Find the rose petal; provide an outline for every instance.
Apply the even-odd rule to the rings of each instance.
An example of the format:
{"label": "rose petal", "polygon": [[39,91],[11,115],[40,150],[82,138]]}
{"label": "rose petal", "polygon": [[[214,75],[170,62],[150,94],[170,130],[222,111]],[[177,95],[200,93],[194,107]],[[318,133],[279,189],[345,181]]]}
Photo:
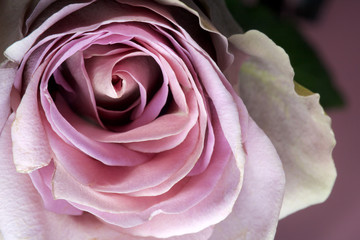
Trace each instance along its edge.
{"label": "rose petal", "polygon": [[202,154],[194,167],[188,175],[189,176],[193,176],[202,173],[207,167],[211,159],[215,142],[215,138],[214,133],[213,126],[210,120],[208,120],[207,126],[207,130],[205,138],[205,144],[206,144],[203,150]]}
{"label": "rose petal", "polygon": [[194,66],[198,73],[205,90],[211,99],[218,115],[220,119],[220,123],[226,137],[231,147],[241,172],[244,164],[244,154],[241,143],[241,131],[240,124],[232,124],[240,122],[240,110],[236,98],[232,93],[233,90],[228,86],[228,82],[213,62],[195,49],[189,46],[188,50],[191,56]]}
{"label": "rose petal", "polygon": [[[193,1],[187,0],[180,1],[176,0],[158,0],[156,1],[166,5],[176,6],[180,8],[172,8],[171,11],[165,6],[146,1],[139,1],[123,0],[121,1],[131,5],[140,6],[150,9],[156,13],[161,15],[170,21],[178,27],[183,35],[191,36],[189,39],[190,43],[198,49],[204,50],[210,55],[212,51],[215,51],[218,66],[223,70],[229,66],[233,60],[233,58],[228,50],[228,41],[214,26],[211,21],[210,21]],[[198,18],[200,27],[193,24],[196,17]],[[208,41],[208,38],[203,38],[206,33],[210,33],[209,36],[212,41]],[[171,27],[168,29],[173,32],[174,28]],[[183,11],[184,8],[189,13]],[[198,33],[202,31],[202,35]]]}
{"label": "rose petal", "polygon": [[82,214],[82,211],[76,208],[71,205],[66,201],[61,199],[55,200],[52,194],[51,189],[51,181],[54,170],[54,165],[52,161],[50,164],[37,170],[30,173],[31,179],[35,187],[41,196],[44,203],[45,208],[59,214],[80,215]]}
{"label": "rose petal", "polygon": [[200,231],[223,220],[227,216],[229,215],[238,195],[241,183],[241,179],[239,169],[235,160],[232,157],[226,166],[221,178],[210,194],[197,205],[184,212],[175,214],[161,214],[161,212],[153,217],[150,221],[136,227],[125,229],[123,231],[134,235],[145,236],[152,236],[162,238],[190,233],[195,233]]}
{"label": "rose petal", "polygon": [[[72,239],[92,239],[111,240],[115,239],[138,240],[157,240],[154,238],[147,238],[125,235],[115,230],[110,226],[105,224],[89,214],[84,214],[78,217],[73,217],[66,215],[56,214],[45,210],[40,197],[27,174],[20,174],[16,171],[12,161],[11,140],[11,125],[14,119],[14,115],[11,115],[0,136],[0,173],[1,177],[0,180],[0,235],[5,239],[53,240]],[[200,232],[193,234],[188,234],[178,237],[169,238],[168,240],[207,240],[212,232],[212,228],[208,228]]]}
{"label": "rose petal", "polygon": [[11,132],[11,125],[14,119],[14,113],[10,117],[1,133],[0,140],[0,172],[1,176],[0,181],[0,229],[1,233],[5,239],[27,239],[36,240],[59,239],[82,239],[93,236],[94,237],[114,238],[119,237],[120,234],[105,226],[97,220],[89,215],[81,219],[77,219],[64,215],[60,215],[49,212],[44,209],[41,199],[27,174],[19,174],[16,170],[12,160],[12,148],[10,130]]}
{"label": "rose petal", "polygon": [[22,172],[30,172],[41,167],[45,166],[50,162],[51,158],[50,148],[42,122],[41,118],[41,114],[39,110],[38,95],[38,81],[46,65],[42,65],[37,71],[29,85],[16,112],[15,120],[14,120],[11,133],[13,144],[12,146],[13,150],[13,156],[17,171]]}
{"label": "rose petal", "polygon": [[330,127],[330,118],[324,114],[323,110],[319,104],[319,98],[317,94],[305,97],[297,95],[294,90],[293,73],[288,57],[284,51],[263,34],[257,31],[250,31],[242,35],[231,36],[230,41],[243,52],[249,56],[243,64],[239,78],[239,92],[253,118],[269,137],[277,150],[282,161],[286,175],[286,190],[281,215],[283,217],[304,207],[324,201],[330,193],[336,176],[336,172],[331,154],[335,142],[333,133]]}
{"label": "rose petal", "polygon": [[[58,108],[66,109],[64,101],[58,101],[57,105],[56,107],[54,103],[49,104],[48,119],[54,131],[65,141],[70,143],[76,147],[77,149],[82,151],[88,155],[108,165],[113,166],[133,166],[145,162],[151,158],[151,155],[143,154],[133,151],[121,145],[112,143],[102,143],[88,137],[82,134],[75,129],[63,116],[58,110]],[[58,100],[61,98],[58,96]]]}
{"label": "rose petal", "polygon": [[[201,139],[198,140],[199,131],[198,126],[190,132],[189,136],[182,144],[170,151],[164,152],[157,155],[150,161],[132,168],[127,168],[103,166],[97,162],[82,153],[78,150],[74,149],[55,138],[50,136],[51,143],[55,153],[69,173],[69,170],[75,176],[86,184],[103,191],[128,193],[145,189],[149,191],[151,187],[157,186],[166,180],[170,182],[171,186],[165,189],[167,190],[187,174],[195,163],[199,156],[202,145]],[[73,165],[84,166],[88,166],[77,169],[72,168]],[[76,191],[73,197],[82,197]],[[168,179],[174,175],[177,179]],[[75,161],[71,156],[76,156]],[[67,150],[66,154],[60,154]],[[96,171],[94,170],[98,166]]]}
{"label": "rose petal", "polygon": [[233,210],[229,217],[219,224],[215,226],[213,236],[209,239],[214,240],[220,239],[224,240],[241,239],[273,239],[283,198],[285,179],[280,159],[274,147],[271,142],[260,128],[254,123],[252,119],[249,119],[249,125],[247,138],[244,144],[247,151],[247,157],[244,169],[245,173],[243,186]]}

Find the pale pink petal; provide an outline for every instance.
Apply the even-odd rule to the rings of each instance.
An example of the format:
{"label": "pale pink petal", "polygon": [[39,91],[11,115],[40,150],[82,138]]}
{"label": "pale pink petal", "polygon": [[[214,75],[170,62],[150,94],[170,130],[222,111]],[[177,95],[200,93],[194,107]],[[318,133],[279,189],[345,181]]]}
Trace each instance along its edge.
{"label": "pale pink petal", "polygon": [[180,181],[175,187],[176,188],[179,183],[186,182],[186,184],[181,187],[181,191],[175,196],[171,198],[161,202],[152,207],[155,211],[157,207],[158,214],[160,209],[164,213],[180,213],[196,205],[197,204],[210,194],[222,175],[225,167],[232,156],[231,150],[223,134],[219,123],[217,119],[214,119],[214,127],[215,131],[216,141],[210,163],[204,172],[195,176],[191,177],[187,177]]}
{"label": "pale pink petal", "polygon": [[[48,106],[45,106],[49,109],[45,110],[46,111],[48,120],[51,125],[53,130],[66,142],[71,144],[81,151],[90,156],[108,165],[113,166],[133,166],[145,162],[151,158],[151,155],[144,154],[133,151],[119,144],[111,143],[102,143],[88,137],[84,135],[79,132],[73,127],[72,123],[69,123],[59,111],[59,109],[66,110],[68,107],[64,101],[58,101],[56,106],[52,101]],[[58,97],[57,99],[59,100],[62,98]]]}
{"label": "pale pink petal", "polygon": [[65,215],[54,214],[44,209],[41,198],[32,183],[28,174],[22,174],[17,172],[12,161],[11,138],[10,132],[12,123],[14,119],[14,114],[9,119],[2,132],[0,138],[0,172],[1,176],[0,181],[0,231],[4,239],[56,240],[65,239],[84,239],[92,237],[99,237],[102,239],[112,239],[121,238],[121,234],[104,225],[92,216],[87,215],[76,218]]}
{"label": "pale pink petal", "polygon": [[[181,179],[190,171],[192,166],[194,165],[200,154],[201,146],[202,142],[197,139],[198,129],[194,129],[185,141],[173,150],[164,152],[157,155],[152,160],[132,168],[122,168],[102,166],[98,164],[87,156],[76,150],[60,142],[52,144],[53,149],[58,158],[76,177],[84,180],[95,189],[103,191],[128,193],[145,189],[149,192],[149,188],[156,186],[166,180],[170,182],[169,176],[175,175]],[[72,165],[79,165],[86,166],[80,169],[72,168]],[[93,171],[93,175],[89,170],[94,169],[97,164],[97,171]],[[69,154],[62,154],[63,150],[67,150]],[[179,179],[170,181],[174,185]],[[56,140],[55,138],[51,137],[51,141]],[[77,157],[72,159],[71,154]],[[88,165],[85,164],[88,160]]]}
{"label": "pale pink petal", "polygon": [[126,228],[136,226],[145,222],[150,218],[150,214],[141,214],[141,212],[160,201],[160,198],[152,198],[148,197],[144,198],[136,198],[122,194],[110,193],[104,193],[93,190],[91,187],[80,184],[67,173],[60,164],[56,164],[56,168],[53,180],[53,193],[56,199],[65,199],[79,209],[87,211],[99,217],[105,221]]}
{"label": "pale pink petal", "polygon": [[224,132],[225,136],[228,140],[238,164],[239,168],[242,169],[244,164],[244,155],[241,143],[241,131],[240,124],[232,124],[235,123],[239,123],[240,110],[236,100],[237,96],[232,93],[233,90],[227,86],[227,81],[225,78],[217,68],[215,64],[208,59],[200,52],[189,46],[188,51],[190,52],[193,64],[198,73],[205,90],[211,99],[218,115],[220,119],[220,123]]}
{"label": "pale pink petal", "polygon": [[239,196],[230,216],[226,218],[223,222],[215,226],[213,236],[209,239],[214,240],[220,239],[224,240],[241,239],[255,240],[262,239],[273,239],[277,224],[283,197],[284,191],[285,178],[281,162],[275,149],[270,141],[259,127],[254,123],[252,119],[249,119],[249,125],[247,138],[244,144],[247,151],[247,156],[244,171],[244,182]]}
{"label": "pale pink petal", "polygon": [[195,165],[191,171],[187,176],[191,176],[199,174],[203,172],[207,167],[211,160],[212,155],[214,150],[215,140],[215,136],[213,128],[213,125],[210,120],[208,120],[206,133],[205,140],[205,144],[206,144],[201,155]]}
{"label": "pale pink petal", "polygon": [[161,238],[199,232],[200,231],[207,228],[208,226],[216,224],[226,218],[230,213],[239,193],[241,180],[239,170],[234,159],[231,158],[226,167],[220,180],[210,194],[198,204],[183,213],[171,214],[163,214],[160,212],[156,215],[150,221],[139,226],[122,230],[125,232],[141,236],[152,236]]}
{"label": "pale pink petal", "polygon": [[44,207],[49,210],[58,214],[81,215],[83,212],[69,204],[66,200],[55,200],[51,191],[51,181],[54,170],[54,165],[52,161],[48,166],[43,167],[32,172],[30,174],[31,179],[35,187],[41,196],[44,204]]}
{"label": "pale pink petal", "polygon": [[[10,128],[15,116],[11,116],[0,136],[0,157],[1,161],[0,168],[0,173],[2,177],[0,179],[0,230],[1,234],[4,239],[54,240],[73,239],[88,239],[111,240],[117,239],[138,240],[157,240],[153,238],[134,237],[127,234],[123,234],[116,230],[112,227],[100,221],[91,215],[86,213],[81,216],[75,217],[60,214],[56,214],[45,210],[40,196],[34,187],[28,175],[16,172],[12,159]],[[208,239],[212,232],[212,228],[208,228],[198,233],[185,235],[167,239],[170,240],[204,240]]]}
{"label": "pale pink petal", "polygon": [[281,215],[283,217],[293,212],[310,205],[324,201],[328,196],[334,183],[336,172],[331,154],[335,142],[333,133],[330,127],[330,119],[324,112],[319,103],[319,98],[317,94],[305,97],[297,95],[294,89],[293,78],[294,74],[287,55],[284,51],[263,34],[257,31],[250,31],[242,35],[236,35],[230,38],[231,42],[243,52],[249,56],[242,66],[239,78],[239,93],[249,110],[250,114],[269,137],[277,150],[282,161],[286,175],[286,188],[284,202]]}
{"label": "pale pink petal", "polygon": [[[224,77],[216,64],[207,54],[200,50],[197,44],[193,42],[190,36],[185,32],[183,37],[178,36],[177,42],[170,38],[176,47],[181,43],[185,46],[183,51],[180,51],[180,54],[184,60],[189,58],[195,70],[199,76],[201,84],[203,85],[204,89],[214,103],[217,113],[220,117],[222,126],[232,148],[240,168],[243,166],[244,159],[241,143],[241,132],[240,125],[234,125],[233,122],[243,122],[243,119],[247,117],[247,112],[243,105],[243,104],[234,91],[226,78]],[[187,53],[187,55],[182,55],[182,52]],[[182,47],[178,47],[180,50]]]}
{"label": "pale pink petal", "polygon": [[16,166],[17,171],[22,172],[30,172],[34,170],[47,165],[51,159],[51,153],[50,148],[42,122],[41,110],[39,108],[38,97],[38,85],[41,74],[43,73],[44,65],[37,70],[37,71],[29,85],[16,112],[15,119],[13,124],[11,133],[13,145],[12,146],[14,162]]}
{"label": "pale pink petal", "polygon": [[[201,109],[198,122],[190,132],[188,137],[186,138],[184,142],[188,142],[189,140],[193,142],[194,149],[190,157],[186,162],[181,169],[174,174],[165,181],[157,186],[151,188],[145,189],[136,193],[136,195],[142,196],[145,195],[156,195],[161,194],[167,191],[179,181],[189,174],[194,167],[196,163],[200,158],[205,145],[205,137],[207,117],[206,113],[203,112],[205,111]],[[193,131],[198,131],[197,141],[194,140],[194,137],[190,135]],[[177,153],[172,150],[168,151],[168,153],[175,155],[179,154],[182,155],[182,152]],[[181,146],[182,144],[178,145]]]}
{"label": "pale pink petal", "polygon": [[[109,36],[97,41],[96,44],[93,45],[88,48],[83,52],[84,58],[85,60],[98,56],[108,56],[116,54],[121,53],[132,51],[135,50],[131,47],[125,45],[121,47],[115,44],[121,39],[125,37],[126,36],[118,35],[109,35]],[[127,37],[128,42],[132,38],[128,37]]]}
{"label": "pale pink petal", "polygon": [[[214,163],[207,174],[202,176],[197,177],[186,186],[185,189],[180,188],[181,194],[175,197],[171,196],[178,191],[176,187],[164,195],[153,198],[145,197],[135,198],[124,195],[97,192],[87,186],[81,185],[65,172],[61,165],[57,163],[57,168],[55,173],[53,187],[54,185],[54,193],[57,198],[62,198],[70,200],[76,206],[81,209],[86,210],[100,217],[106,221],[124,227],[129,227],[141,224],[148,219],[153,217],[153,213],[161,211],[166,212],[181,212],[190,207],[201,199],[205,195],[206,197],[206,192],[212,189],[211,185],[216,183],[217,176],[221,175],[222,169],[226,162],[224,156],[224,149],[229,155],[229,150],[224,147],[220,141],[219,145],[220,151],[214,159]],[[146,175],[141,174],[139,181],[143,181],[147,184]],[[162,173],[159,168],[155,168],[154,176],[158,176]],[[159,204],[154,203],[168,198],[168,200]],[[198,196],[194,198],[193,191],[197,192]],[[187,154],[184,150],[180,154]],[[176,157],[180,153],[173,153]],[[77,154],[70,154],[77,158]],[[186,150],[191,148],[186,145]],[[147,171],[151,170],[148,166]],[[155,205],[149,208],[153,203]],[[131,179],[128,183],[132,183]]]}

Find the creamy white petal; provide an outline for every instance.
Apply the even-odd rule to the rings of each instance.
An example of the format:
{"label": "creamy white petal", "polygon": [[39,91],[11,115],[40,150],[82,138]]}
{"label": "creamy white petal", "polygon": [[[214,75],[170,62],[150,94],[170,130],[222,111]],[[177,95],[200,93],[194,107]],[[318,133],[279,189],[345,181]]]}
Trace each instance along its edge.
{"label": "creamy white petal", "polygon": [[336,172],[332,156],[332,151],[335,144],[334,134],[330,126],[330,119],[319,104],[319,95],[300,96],[295,92],[293,79],[294,73],[287,54],[265,35],[257,31],[250,31],[242,35],[233,35],[229,40],[241,51],[249,56],[242,66],[239,77],[238,90],[248,109],[250,114],[269,137],[277,150],[284,166],[286,177],[286,186],[284,202],[281,212],[282,218],[296,211],[311,205],[324,201],[330,193],[336,177]]}

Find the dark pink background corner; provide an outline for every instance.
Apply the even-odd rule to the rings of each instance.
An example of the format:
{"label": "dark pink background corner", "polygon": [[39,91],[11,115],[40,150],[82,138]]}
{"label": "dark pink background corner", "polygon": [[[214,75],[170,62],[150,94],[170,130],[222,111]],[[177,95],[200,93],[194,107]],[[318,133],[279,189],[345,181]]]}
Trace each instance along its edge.
{"label": "dark pink background corner", "polygon": [[329,198],[325,203],[313,206],[292,215],[280,221],[277,232],[276,240],[360,240],[360,123],[360,0],[327,0],[317,23],[301,22],[300,27],[304,35],[315,48],[333,76],[336,85],[342,92],[346,102],[346,107],[339,109],[328,110],[328,114],[332,117],[332,124],[337,141],[333,156],[337,167],[338,175],[333,191]]}

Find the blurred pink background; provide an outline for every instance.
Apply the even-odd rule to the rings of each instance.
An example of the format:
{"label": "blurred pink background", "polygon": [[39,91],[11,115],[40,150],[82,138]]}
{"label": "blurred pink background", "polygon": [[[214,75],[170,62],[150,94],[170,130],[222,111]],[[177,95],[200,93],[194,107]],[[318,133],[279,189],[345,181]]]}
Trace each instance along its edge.
{"label": "blurred pink background", "polygon": [[276,240],[360,240],[360,143],[360,127],[360,113],[359,109],[360,99],[360,0],[328,0],[320,13],[320,18],[315,23],[301,22],[300,27],[304,35],[315,48],[332,75],[336,85],[342,92],[346,102],[346,106],[340,109],[334,109],[326,112],[332,117],[334,133],[338,142],[333,154],[337,168],[338,176],[333,191],[329,198],[325,203],[313,206],[292,215],[280,221],[277,232]]}

